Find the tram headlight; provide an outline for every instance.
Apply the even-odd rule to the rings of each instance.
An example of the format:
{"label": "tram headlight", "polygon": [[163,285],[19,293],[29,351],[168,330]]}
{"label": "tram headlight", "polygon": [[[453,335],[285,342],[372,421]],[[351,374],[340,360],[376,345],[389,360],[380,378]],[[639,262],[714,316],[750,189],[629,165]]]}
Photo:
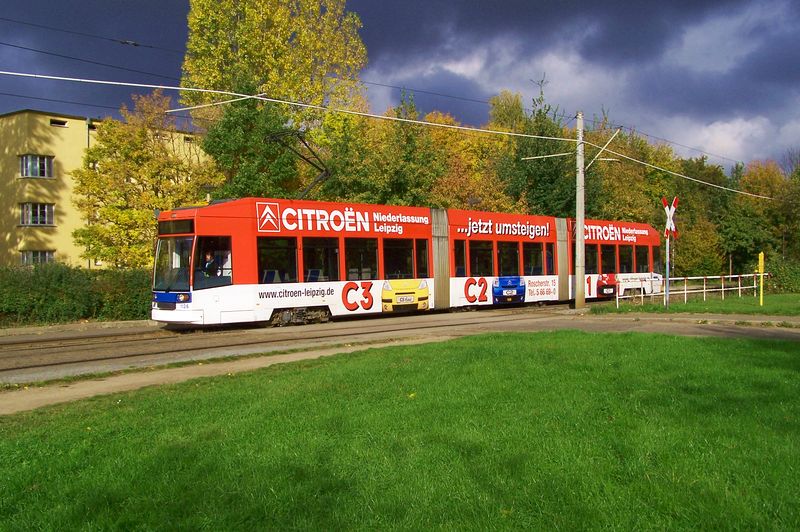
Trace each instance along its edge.
{"label": "tram headlight", "polygon": [[177,302],[183,303],[185,302],[189,302],[191,299],[190,294],[189,294],[182,293],[177,295]]}
{"label": "tram headlight", "polygon": [[422,279],[418,287],[419,290],[422,290],[427,288],[427,284],[426,280]]}

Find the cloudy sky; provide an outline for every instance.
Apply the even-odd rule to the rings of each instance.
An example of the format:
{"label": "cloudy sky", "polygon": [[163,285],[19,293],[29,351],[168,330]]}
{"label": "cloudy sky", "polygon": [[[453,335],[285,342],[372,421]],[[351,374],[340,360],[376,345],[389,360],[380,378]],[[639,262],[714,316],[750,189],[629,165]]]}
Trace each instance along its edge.
{"label": "cloudy sky", "polygon": [[[358,13],[363,21],[362,38],[369,54],[369,65],[362,75],[375,113],[398,101],[400,91],[385,85],[410,88],[420,109],[447,111],[463,123],[479,126],[487,121],[488,99],[504,89],[521,93],[526,103],[539,94],[538,81],[545,79],[545,98],[568,118],[581,109],[589,119],[607,112],[612,122],[670,142],[684,156],[700,155],[690,147],[704,150],[712,161],[728,169],[735,160],[779,159],[788,148],[800,148],[800,47],[796,29],[800,20],[800,0],[569,1],[391,0],[348,0],[348,8]],[[186,37],[187,0],[4,0],[0,16],[0,70],[154,84],[177,85]],[[0,113],[29,108],[87,116],[106,116],[126,101],[131,90],[0,76]],[[119,41],[139,42],[136,47]]]}

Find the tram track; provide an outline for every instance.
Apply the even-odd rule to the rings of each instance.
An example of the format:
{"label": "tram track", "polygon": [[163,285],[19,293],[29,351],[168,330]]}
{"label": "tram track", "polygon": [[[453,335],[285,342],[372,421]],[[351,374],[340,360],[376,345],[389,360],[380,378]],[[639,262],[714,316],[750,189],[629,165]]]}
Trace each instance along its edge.
{"label": "tram track", "polygon": [[[543,317],[553,315],[540,309],[517,308],[469,313],[419,315],[381,318],[294,327],[209,330],[205,329],[187,332],[158,329],[151,332],[99,334],[92,332],[70,336],[62,335],[56,338],[22,338],[0,342],[0,382],[10,375],[62,368],[65,373],[74,374],[97,372],[98,368],[123,365],[123,367],[160,365],[196,359],[215,358],[208,353],[256,348],[268,352],[335,344],[345,339],[368,345],[378,339],[420,335],[436,338],[436,331],[448,329],[447,337],[457,328],[465,332],[477,326],[486,327],[493,323],[529,320],[537,313]],[[73,371],[83,367],[87,370]]]}

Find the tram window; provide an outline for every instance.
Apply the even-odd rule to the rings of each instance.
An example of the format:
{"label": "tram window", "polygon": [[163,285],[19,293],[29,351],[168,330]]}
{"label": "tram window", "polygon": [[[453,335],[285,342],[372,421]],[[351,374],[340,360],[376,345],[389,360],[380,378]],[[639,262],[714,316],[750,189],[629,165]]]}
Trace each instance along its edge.
{"label": "tram window", "polygon": [[286,283],[294,283],[298,281],[297,266],[297,242],[296,238],[259,237],[257,240],[258,266],[259,275],[261,284]]}
{"label": "tram window", "polygon": [[557,273],[556,269],[554,265],[554,243],[545,243],[545,248],[546,272],[547,275],[556,275]]}
{"label": "tram window", "polygon": [[340,281],[339,268],[339,242],[337,238],[303,238],[302,242],[303,248],[303,262],[304,278],[306,282],[327,281]]}
{"label": "tram window", "polygon": [[630,273],[634,271],[633,266],[633,247],[629,245],[619,245],[619,273]]}
{"label": "tram window", "polygon": [[498,242],[498,260],[499,276],[519,276],[519,246],[517,242]]}
{"label": "tram window", "polygon": [[455,277],[466,277],[466,242],[463,240],[454,240],[454,247],[455,271]]}
{"label": "tram window", "polygon": [[525,242],[523,245],[523,251],[524,275],[544,275],[543,249],[542,244],[538,243]]}
{"label": "tram window", "polygon": [[492,252],[493,246],[491,241],[471,241],[469,245],[469,261],[470,269],[469,274],[474,277],[483,276],[493,276],[493,261]]}
{"label": "tram window", "polygon": [[652,247],[652,256],[653,272],[661,274],[663,273],[662,264],[660,256],[660,247]]}
{"label": "tram window", "polygon": [[377,266],[378,262],[377,258],[378,252],[377,239],[353,238],[345,238],[345,264],[348,280],[371,279],[377,278]]}
{"label": "tram window", "polygon": [[648,247],[644,246],[635,246],[636,270],[637,273],[645,273],[650,271],[649,262],[649,258]]}
{"label": "tram window", "polygon": [[231,236],[207,236],[198,237],[194,257],[194,289],[202,289],[228,285],[232,284],[232,267]]}
{"label": "tram window", "polygon": [[383,239],[383,248],[384,272],[387,279],[410,279],[414,277],[413,270],[413,239]]}
{"label": "tram window", "polygon": [[416,278],[427,278],[428,276],[429,261],[428,256],[428,241],[423,239],[416,239]]}
{"label": "tram window", "polygon": [[155,261],[155,269],[153,290],[186,291],[190,289],[189,280],[190,262],[194,237],[170,237],[158,239]]}
{"label": "tram window", "polygon": [[616,254],[614,245],[601,245],[601,263],[602,273],[611,273],[616,271]]}
{"label": "tram window", "polygon": [[598,266],[598,249],[597,245],[593,244],[586,244],[585,247],[585,274],[594,274],[599,273]]}

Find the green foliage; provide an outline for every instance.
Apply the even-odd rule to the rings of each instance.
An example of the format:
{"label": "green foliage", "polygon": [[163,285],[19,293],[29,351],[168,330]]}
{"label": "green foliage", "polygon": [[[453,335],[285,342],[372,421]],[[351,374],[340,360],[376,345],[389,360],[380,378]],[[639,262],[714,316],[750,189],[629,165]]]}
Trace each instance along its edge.
{"label": "green foliage", "polygon": [[152,271],[143,269],[111,269],[107,270],[94,270],[92,276],[92,289],[97,295],[99,306],[95,318],[102,320],[134,320],[149,319],[152,296]]}
{"label": "green foliage", "polygon": [[87,319],[120,320],[145,319],[149,317],[151,294],[151,273],[146,270],[113,269],[109,270],[88,270],[56,263],[25,267],[0,267],[0,325],[26,325],[71,322]]}
{"label": "green foliage", "polygon": [[[370,162],[371,177],[370,181],[375,203],[395,205],[428,205],[431,191],[436,180],[444,171],[444,162],[432,142],[430,129],[419,125],[397,122],[392,122],[383,126],[378,132],[376,157]],[[415,120],[419,118],[415,104],[412,97],[404,95],[399,106],[391,110],[390,114],[398,118]]]}
{"label": "green foliage", "polygon": [[298,189],[297,166],[298,159],[290,150],[298,144],[298,132],[287,125],[288,119],[278,105],[249,99],[229,104],[220,120],[212,125],[203,141],[203,148],[215,161],[226,177],[226,182],[213,193],[216,198],[267,197],[288,197],[294,195]]}
{"label": "green foliage", "polygon": [[719,239],[716,226],[708,220],[702,218],[697,220],[686,228],[674,242],[674,274],[680,276],[722,275],[723,271],[723,257],[719,249]]}
{"label": "green foliage", "polygon": [[32,267],[3,268],[0,272],[0,319],[5,322],[16,323],[49,323],[71,321],[95,316],[98,308],[98,300],[95,292],[91,288],[91,282],[86,270],[58,264],[43,264]]}
{"label": "green foliage", "polygon": [[770,275],[769,281],[766,285],[771,292],[782,293],[800,293],[800,261],[785,259],[779,256],[775,256],[767,254],[765,260],[765,269]]}
{"label": "green foliage", "polygon": [[[574,151],[574,143],[561,141],[535,138],[519,138],[515,152],[501,155],[505,160],[498,165],[501,180],[506,183],[506,190],[514,201],[527,204],[530,213],[558,216],[575,216],[575,158],[566,156],[531,160],[521,160],[527,157],[550,155],[557,153]],[[557,109],[545,102],[542,92],[539,97],[533,101],[534,108],[522,123],[521,132],[530,135],[557,138],[567,138],[568,132],[558,117]],[[504,122],[497,125],[501,128],[507,127],[509,119],[512,123],[519,123],[519,117],[512,102],[496,101],[491,115]],[[588,213],[597,195],[589,192],[584,196]]]}

